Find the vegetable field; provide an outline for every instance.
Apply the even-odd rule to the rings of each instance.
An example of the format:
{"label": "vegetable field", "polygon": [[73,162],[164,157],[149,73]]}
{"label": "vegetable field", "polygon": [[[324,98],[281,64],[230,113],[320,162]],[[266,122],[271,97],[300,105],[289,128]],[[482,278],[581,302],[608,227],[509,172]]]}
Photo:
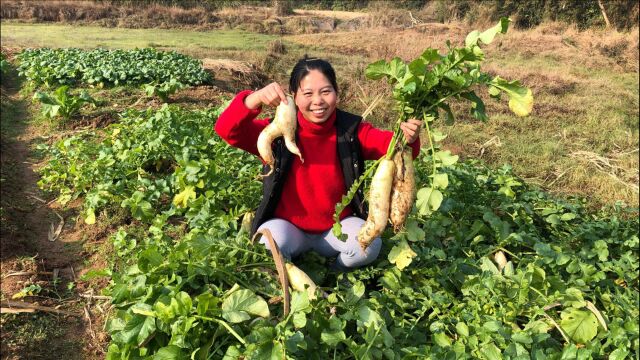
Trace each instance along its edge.
{"label": "vegetable field", "polygon": [[[513,113],[524,116],[535,110],[533,95],[524,83],[479,71],[485,55],[480,48],[498,36],[506,37],[506,20],[487,31],[470,33],[460,48],[447,43],[447,50],[428,49],[406,64],[401,58],[377,59],[361,70],[362,80],[390,84],[395,122],[415,116],[425,120],[420,156],[414,160],[417,199],[401,229],[385,226],[381,255],[372,265],[347,273],[330,272],[326,259],[311,253],[293,261],[319,285],[314,299],[305,291],[292,291],[291,311],[284,316],[281,290],[270,252],[250,239],[248,223],[261,198],[260,160],[230,146],[216,135],[212,126],[230,99],[229,94],[215,98],[216,106],[181,106],[178,94],[212,84],[217,75],[204,70],[200,60],[181,53],[147,48],[131,50],[33,49],[23,49],[9,61],[2,57],[2,82],[10,71],[22,79],[22,96],[29,101],[36,126],[48,126],[52,135],[33,147],[40,159],[37,184],[47,198],[73,214],[75,226],[83,231],[104,228],[104,266],[90,268],[79,280],[95,291],[103,305],[104,359],[640,359],[638,209],[618,203],[594,210],[587,199],[550,194],[520,177],[510,165],[492,166],[470,156],[463,159],[442,145],[447,137],[440,128],[455,121],[459,110],[481,121],[492,122],[489,102],[504,102]],[[115,107],[113,119],[102,126],[76,126],[113,103],[124,92],[136,106]],[[488,89],[487,97],[471,90],[480,84]],[[35,287],[18,298],[30,301]],[[371,181],[361,180],[366,191]],[[370,171],[379,163],[368,162]]]}

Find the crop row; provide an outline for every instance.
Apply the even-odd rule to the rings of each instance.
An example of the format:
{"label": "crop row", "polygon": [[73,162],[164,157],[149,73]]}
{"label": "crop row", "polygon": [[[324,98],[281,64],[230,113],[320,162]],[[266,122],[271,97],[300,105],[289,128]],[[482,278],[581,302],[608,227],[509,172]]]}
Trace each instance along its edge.
{"label": "crop row", "polygon": [[128,85],[138,85],[150,83],[165,83],[173,79],[188,85],[197,85],[209,82],[212,76],[203,69],[200,61],[174,51],[164,52],[149,48],[126,50],[119,49],[113,50],[103,49],[85,50],[74,48],[53,49],[45,48],[23,50],[17,57],[19,74],[38,86],[74,85],[81,83],[99,86]]}
{"label": "crop row", "polygon": [[[638,218],[625,216],[623,208],[591,213],[578,201],[559,201],[517,179],[507,167],[493,171],[471,160],[446,169],[449,182],[441,208],[427,216],[411,213],[405,231],[398,234],[385,233],[382,254],[374,264],[347,274],[328,273],[323,259],[308,255],[300,265],[328,295],[310,302],[305,293],[294,292],[289,316],[283,317],[281,305],[268,305],[280,293],[277,282],[269,273],[273,263],[264,247],[252,244],[241,226],[241,217],[256,206],[260,195],[258,160],[227,145],[212,132],[212,126],[221,109],[191,112],[170,105],[156,111],[127,111],[103,132],[78,134],[46,149],[50,162],[42,169],[41,187],[59,194],[62,203],[76,197],[84,197],[84,218],[88,223],[99,222],[123,208],[136,226],[123,227],[110,238],[117,256],[106,273],[112,278],[107,291],[118,310],[106,326],[112,337],[108,358],[236,358],[266,359],[275,358],[344,359],[473,358],[496,359],[624,358],[638,355]],[[405,242],[418,254],[402,272],[387,259],[392,246]],[[433,158],[425,150],[416,161],[418,183],[427,183]],[[498,250],[506,254],[507,264],[497,265],[491,258]]]}

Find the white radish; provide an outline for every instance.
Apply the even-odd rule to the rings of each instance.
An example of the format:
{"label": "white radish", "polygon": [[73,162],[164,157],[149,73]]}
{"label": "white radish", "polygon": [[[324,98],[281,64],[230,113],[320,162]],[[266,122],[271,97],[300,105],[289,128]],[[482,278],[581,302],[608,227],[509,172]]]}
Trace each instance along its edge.
{"label": "white radish", "polygon": [[316,296],[315,291],[317,287],[311,278],[303,271],[294,265],[289,263],[285,263],[286,268],[290,285],[294,290],[303,292],[306,291],[310,300],[315,300]]}
{"label": "white radish", "polygon": [[273,171],[275,160],[273,156],[272,148],[271,144],[278,136],[284,136],[285,145],[289,151],[298,156],[303,163],[304,161],[300,151],[295,142],[295,136],[297,124],[297,112],[294,100],[291,96],[287,96],[287,104],[281,102],[276,109],[276,113],[274,119],[259,135],[257,143],[258,151],[261,157],[270,167],[270,171],[265,176],[270,175]]}
{"label": "white radish", "polygon": [[390,197],[395,169],[395,165],[392,160],[384,159],[380,163],[372,179],[369,196],[369,214],[365,223],[359,232],[358,236],[358,240],[362,249],[365,250],[375,238],[381,235],[385,228],[389,219]]}
{"label": "white radish", "polygon": [[396,168],[394,176],[391,196],[390,215],[390,220],[396,232],[403,227],[407,217],[413,206],[415,200],[416,194],[415,169],[413,163],[412,149],[406,148],[401,152],[397,151],[394,157],[394,161]]}

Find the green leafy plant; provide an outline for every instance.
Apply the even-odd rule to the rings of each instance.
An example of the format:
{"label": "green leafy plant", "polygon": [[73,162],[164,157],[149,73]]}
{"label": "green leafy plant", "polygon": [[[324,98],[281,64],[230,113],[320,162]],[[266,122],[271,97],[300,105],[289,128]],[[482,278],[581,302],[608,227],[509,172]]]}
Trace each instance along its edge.
{"label": "green leafy plant", "polygon": [[159,84],[148,84],[144,86],[145,91],[148,96],[158,96],[162,102],[167,103],[169,99],[169,96],[173,94],[177,91],[186,87],[187,86],[176,80],[173,78],[167,82]]}
{"label": "green leafy plant", "polygon": [[25,49],[17,57],[19,65],[18,69],[19,75],[38,86],[43,85],[47,87],[61,85],[87,84],[93,86],[141,85],[151,83],[161,84],[169,81],[173,78],[184,84],[197,85],[211,81],[211,75],[204,70],[200,61],[174,51],[164,52],[149,48],[128,50],[118,49],[111,50],[105,49],[84,50],[75,48],[51,49],[47,48]]}
{"label": "green leafy plant", "polygon": [[[439,170],[448,176],[447,194],[439,209],[428,216],[411,213],[404,230],[392,236],[394,242],[385,242],[379,260],[368,266],[343,275],[328,274],[325,263],[313,263],[308,257],[300,265],[328,295],[311,301],[305,292],[293,292],[290,313],[285,318],[281,304],[270,304],[281,294],[268,249],[252,243],[239,228],[244,214],[257,206],[260,195],[260,183],[254,180],[261,164],[252,156],[229,146],[214,134],[211,124],[223,108],[192,112],[168,105],[158,110],[122,112],[121,121],[103,130],[81,133],[59,141],[48,148],[48,161],[42,170],[41,186],[66,198],[84,197],[85,206],[100,214],[118,206],[138,221],[120,229],[108,239],[115,247],[110,269],[102,274],[111,280],[103,295],[109,295],[114,308],[106,327],[111,337],[107,359],[163,358],[333,358],[337,359],[472,358],[623,358],[638,355],[638,216],[618,207],[593,213],[582,202],[556,199],[518,178],[509,167],[492,170],[475,161],[456,162]],[[417,178],[426,181],[432,173],[432,162],[427,148],[415,162]],[[505,255],[504,267],[492,259],[499,250]]]}
{"label": "green leafy plant", "polygon": [[55,118],[59,117],[65,120],[69,119],[78,113],[82,107],[86,104],[96,105],[97,101],[89,95],[89,93],[85,90],[80,91],[79,94],[74,94],[70,92],[69,86],[65,85],[59,87],[51,94],[39,91],[34,94],[33,99],[39,101],[42,107],[42,115],[48,118]]}
{"label": "green leafy plant", "polygon": [[[442,191],[449,185],[448,176],[442,169],[457,163],[458,157],[447,151],[439,151],[437,143],[445,137],[441,134],[432,130],[432,123],[443,116],[448,124],[455,122],[455,116],[451,109],[450,102],[456,100],[467,101],[471,103],[470,113],[477,119],[483,121],[488,119],[483,101],[476,94],[474,90],[475,86],[486,86],[491,96],[498,99],[503,92],[509,97],[509,107],[517,116],[526,116],[532,111],[533,97],[530,90],[521,86],[518,81],[509,81],[481,72],[480,64],[486,57],[479,45],[491,43],[497,34],[505,34],[510,20],[503,17],[497,25],[483,32],[473,31],[467,35],[464,47],[454,48],[447,40],[448,54],[441,55],[436,49],[428,48],[417,58],[407,63],[396,57],[389,61],[380,60],[368,65],[365,71],[367,78],[374,80],[385,79],[392,88],[392,93],[398,117],[394,127],[394,134],[384,159],[392,159],[395,152],[407,145],[399,124],[411,118],[422,119],[426,129],[431,165],[430,185],[418,189],[416,204],[420,215],[428,215],[439,209],[444,197]],[[340,238],[339,215],[350,202],[357,189],[370,174],[374,171],[381,160],[377,160],[352,187],[340,203],[336,204],[333,233]]]}

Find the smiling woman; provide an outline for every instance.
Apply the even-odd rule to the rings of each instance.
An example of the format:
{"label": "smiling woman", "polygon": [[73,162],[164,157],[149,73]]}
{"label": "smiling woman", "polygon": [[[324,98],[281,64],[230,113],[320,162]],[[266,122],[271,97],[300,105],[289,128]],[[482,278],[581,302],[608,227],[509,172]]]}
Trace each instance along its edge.
{"label": "smiling woman", "polygon": [[[361,250],[357,235],[367,216],[362,191],[338,215],[347,241],[338,238],[332,232],[334,207],[363,172],[365,160],[376,160],[385,155],[394,133],[375,128],[360,117],[338,109],[338,89],[335,71],[328,61],[305,56],[296,63],[290,75],[289,90],[293,98],[287,96],[283,88],[276,81],[257,91],[241,91],[219,118],[215,127],[218,134],[230,144],[261,157],[264,164],[263,200],[257,211],[251,232],[269,229],[284,257],[291,259],[312,250],[326,257],[335,257],[334,269],[348,270],[369,264],[377,257],[382,245],[379,233],[369,239],[371,246]],[[279,121],[278,117],[270,124],[269,119],[256,119],[264,106],[274,106],[282,103],[292,106],[294,101],[298,112],[292,114],[297,130],[295,140],[301,153],[300,158],[293,157],[286,134],[284,141],[276,140],[272,149],[263,141],[266,131],[271,135],[273,124]],[[405,134],[406,140],[412,146],[414,158],[419,152],[418,130],[421,122],[412,119],[407,126],[412,129]]]}
{"label": "smiling woman", "polygon": [[[305,118],[314,123],[324,123],[335,110],[338,102],[337,91],[337,84],[335,84],[335,73],[330,79],[323,75],[326,71],[330,73],[331,69],[323,70],[314,70],[309,71],[301,80],[297,81],[292,77],[290,87],[292,92],[296,94],[296,102],[300,111]],[[295,69],[293,74],[298,74]]]}

